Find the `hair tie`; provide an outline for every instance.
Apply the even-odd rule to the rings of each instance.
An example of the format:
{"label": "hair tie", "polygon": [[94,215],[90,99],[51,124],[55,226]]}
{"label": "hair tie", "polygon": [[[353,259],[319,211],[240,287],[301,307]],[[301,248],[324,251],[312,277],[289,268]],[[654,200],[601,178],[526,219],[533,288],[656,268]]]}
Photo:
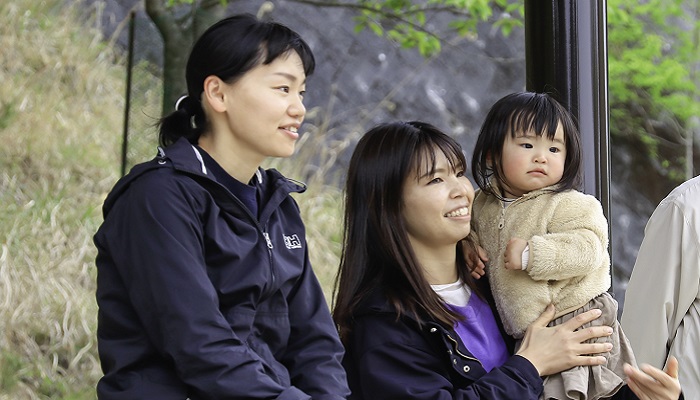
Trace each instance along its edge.
{"label": "hair tie", "polygon": [[182,103],[183,99],[184,100],[188,97],[190,97],[186,94],[185,94],[178,99],[175,104],[175,110],[178,111],[181,103]]}

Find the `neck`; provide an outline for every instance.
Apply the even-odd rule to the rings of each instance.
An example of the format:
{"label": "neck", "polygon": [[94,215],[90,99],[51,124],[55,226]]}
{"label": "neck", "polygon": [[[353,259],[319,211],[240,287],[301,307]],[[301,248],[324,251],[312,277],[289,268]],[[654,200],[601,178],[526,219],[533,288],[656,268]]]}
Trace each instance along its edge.
{"label": "neck", "polygon": [[227,173],[240,182],[247,184],[253,176],[260,164],[264,160],[258,160],[253,157],[246,158],[246,155],[236,150],[238,147],[231,138],[221,135],[208,134],[204,135],[199,138],[198,145],[208,153]]}
{"label": "neck", "polygon": [[424,275],[429,284],[434,285],[454,283],[458,278],[456,262],[456,251],[455,244],[439,247],[434,247],[416,246],[414,243],[413,247],[417,260],[421,266]]}

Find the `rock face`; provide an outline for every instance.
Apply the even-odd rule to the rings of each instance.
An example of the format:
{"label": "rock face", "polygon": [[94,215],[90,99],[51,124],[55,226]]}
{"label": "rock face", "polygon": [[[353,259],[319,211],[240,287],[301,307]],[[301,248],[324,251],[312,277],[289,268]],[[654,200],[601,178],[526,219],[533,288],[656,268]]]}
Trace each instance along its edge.
{"label": "rock face", "polygon": [[[327,143],[343,143],[335,164],[336,171],[342,175],[353,147],[360,134],[377,123],[394,120],[425,120],[453,135],[463,146],[469,158],[481,123],[490,106],[503,95],[525,89],[525,54],[523,29],[517,29],[508,37],[503,37],[498,30],[486,25],[480,27],[477,38],[464,39],[454,45],[444,45],[441,54],[426,60],[414,50],[401,49],[395,44],[368,31],[354,33],[353,11],[337,8],[322,8],[280,0],[266,16],[287,25],[301,34],[313,49],[317,60],[317,68],[307,85],[306,105],[309,111],[304,131],[322,133]],[[633,150],[618,146],[613,148],[612,214],[610,218],[613,233],[611,244],[614,267],[613,291],[620,302],[624,300],[624,290],[643,236],[643,227],[656,204],[672,187],[659,187],[654,195],[639,193],[640,175],[630,174],[629,163],[638,163]],[[157,64],[161,63],[160,36],[145,15],[142,8],[137,8],[136,58],[146,58]],[[107,37],[111,37],[130,9],[142,3],[137,0],[84,0],[86,4],[101,9],[102,23]],[[231,13],[244,12],[257,14],[262,1],[229,1]],[[118,43],[126,43],[126,28],[118,37]],[[441,21],[428,21],[436,25]]]}

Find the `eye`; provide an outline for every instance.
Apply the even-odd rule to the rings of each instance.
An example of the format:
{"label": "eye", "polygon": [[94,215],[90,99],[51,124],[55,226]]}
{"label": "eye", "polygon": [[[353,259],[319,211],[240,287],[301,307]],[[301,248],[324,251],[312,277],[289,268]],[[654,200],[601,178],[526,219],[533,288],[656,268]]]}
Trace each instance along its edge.
{"label": "eye", "polygon": [[555,147],[551,147],[549,150],[551,151],[549,152],[555,153],[559,153],[561,150],[559,148]]}
{"label": "eye", "polygon": [[458,170],[460,171],[456,171],[456,176],[459,177],[464,177],[465,175],[465,171],[463,170]]}
{"label": "eye", "polygon": [[439,183],[443,182],[442,178],[438,177],[436,177],[434,178],[428,182],[428,185],[433,184]]}
{"label": "eye", "polygon": [[290,91],[290,90],[289,86],[279,86],[281,87],[277,87],[277,89],[284,92],[285,93],[289,93]]}
{"label": "eye", "polygon": [[300,91],[299,95],[301,99],[304,99],[306,92],[307,91],[303,90],[301,91]]}
{"label": "eye", "polygon": [[520,146],[527,149],[533,148],[532,144],[528,143],[522,143]]}

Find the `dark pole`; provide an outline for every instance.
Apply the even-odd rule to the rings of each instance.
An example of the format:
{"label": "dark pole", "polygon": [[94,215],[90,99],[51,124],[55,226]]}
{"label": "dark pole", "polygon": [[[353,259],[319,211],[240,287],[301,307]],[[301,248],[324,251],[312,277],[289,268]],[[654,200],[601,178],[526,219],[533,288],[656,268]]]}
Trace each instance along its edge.
{"label": "dark pole", "polygon": [[[555,93],[557,97],[572,113],[577,119],[582,140],[584,168],[584,192],[594,195],[601,201],[605,215],[610,221],[610,156],[607,57],[607,31],[606,0],[525,0],[526,88],[531,91]],[[612,233],[609,227],[610,244],[612,242]]]}
{"label": "dark pole", "polygon": [[135,17],[135,11],[130,11],[128,47],[127,64],[127,71],[124,118],[123,135],[121,161],[121,176],[124,176],[126,172],[127,159],[129,120],[131,96],[131,87],[133,63],[134,43]]}

